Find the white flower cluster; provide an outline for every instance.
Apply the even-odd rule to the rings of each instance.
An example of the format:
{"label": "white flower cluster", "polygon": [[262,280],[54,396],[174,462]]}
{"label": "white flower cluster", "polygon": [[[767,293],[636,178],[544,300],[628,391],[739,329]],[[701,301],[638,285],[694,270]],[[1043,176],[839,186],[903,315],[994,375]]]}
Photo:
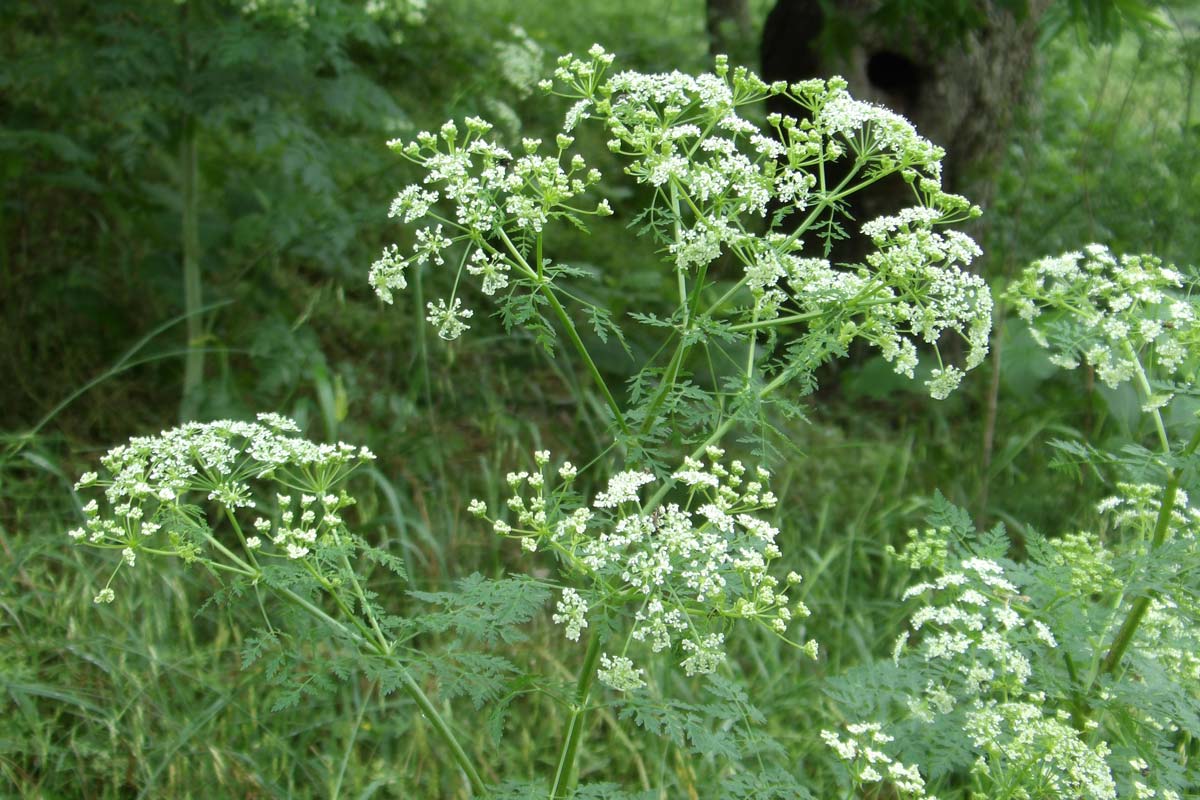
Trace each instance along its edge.
{"label": "white flower cluster", "polygon": [[975,747],[987,755],[976,762],[973,771],[992,780],[996,786],[1005,786],[1015,775],[1022,785],[1035,785],[1043,797],[1084,798],[1091,800],[1115,800],[1117,793],[1111,770],[1106,761],[1110,751],[1106,742],[1090,747],[1071,723],[1069,713],[1062,710],[1051,716],[1044,712],[1038,697],[1032,696],[1031,701],[1005,702],[990,700],[967,713],[965,732]]}
{"label": "white flower cluster", "polygon": [[[244,540],[245,549],[262,552],[264,535],[277,548],[269,554],[295,559],[307,556],[324,537],[334,533],[343,525],[338,511],[354,502],[346,493],[333,491],[357,466],[375,457],[367,448],[344,444],[317,444],[294,435],[299,429],[294,421],[276,414],[259,414],[257,423],[223,420],[205,423],[189,423],[150,437],[136,437],[109,452],[100,460],[109,476],[103,480],[97,472],[86,472],[75,486],[79,490],[103,488],[105,509],[95,497],[83,506],[85,525],[67,532],[75,542],[122,551],[122,565],[133,568],[139,549],[151,546],[156,553],[169,552],[189,560],[199,557],[203,543],[195,536],[180,536],[178,530],[198,530],[195,507],[202,500],[213,501],[233,517],[240,508],[257,508],[254,480],[281,488],[301,487],[304,491],[294,511],[290,495],[279,495],[280,517],[276,524],[260,516],[253,525],[257,534]],[[112,591],[105,589],[96,602],[112,602]]]}
{"label": "white flower cluster", "polygon": [[[539,267],[513,261],[514,253],[497,249],[493,242],[501,232],[539,233],[553,217],[564,214],[611,213],[604,202],[591,213],[570,206],[570,202],[600,180],[599,171],[587,168],[581,155],[564,156],[574,139],[562,134],[555,141],[557,152],[554,156],[539,155],[541,140],[524,139],[520,156],[487,138],[494,126],[479,117],[466,118],[463,132],[455,122],[446,122],[437,133],[421,132],[412,143],[393,141],[388,144],[427,171],[423,184],[406,186],[392,201],[389,215],[409,225],[433,219],[415,230],[411,254],[406,254],[397,244],[388,245],[370,270],[369,281],[381,299],[391,304],[394,292],[407,288],[407,269],[425,264],[444,265],[448,248],[465,242],[471,257],[461,261],[469,274],[482,277],[482,292],[490,295],[508,286],[508,272],[516,265],[530,272]],[[473,314],[456,295],[429,305],[429,321],[444,339],[455,339],[468,327],[463,321]],[[443,218],[435,208],[440,200],[453,206],[453,218]]]}
{"label": "white flower cluster", "polygon": [[[679,270],[707,265],[726,251],[744,263],[747,286],[755,297],[752,316],[756,323],[790,313],[805,315],[840,307],[848,310],[835,332],[842,341],[858,337],[877,347],[898,373],[912,378],[920,345],[936,347],[946,332],[960,336],[969,346],[962,368],[939,363],[927,384],[932,396],[943,399],[987,353],[993,303],[985,282],[966,269],[981,250],[961,231],[936,232],[935,226],[955,223],[980,213],[965,200],[941,189],[941,150],[919,135],[908,121],[883,108],[851,99],[842,80],[767,85],[743,69],[731,71],[720,59],[714,75],[620,73],[600,83],[612,56],[595,47],[587,59],[563,56],[555,76],[578,101],[566,119],[568,129],[584,117],[602,119],[612,137],[610,148],[632,160],[627,172],[643,183],[679,194],[675,239],[666,245]],[[843,198],[832,189],[818,190],[816,174],[821,162],[852,154],[863,174],[875,177],[897,172],[912,184],[924,204],[865,224],[862,230],[878,247],[863,264],[834,267],[827,260],[805,256],[803,242],[795,235],[760,232],[761,224],[744,218],[762,218],[770,207],[784,206],[794,213],[838,204]],[[777,136],[769,136],[736,113],[739,106],[787,92],[813,119],[803,127],[789,117],[772,117]]]}
{"label": "white flower cluster", "polygon": [[[354,502],[343,492],[337,495],[329,493],[319,498],[313,495],[301,494],[298,504],[293,504],[292,496],[279,494],[276,499],[280,510],[278,523],[260,516],[254,520],[254,527],[257,533],[264,536],[289,558],[294,560],[306,557],[317,547],[318,543],[336,542],[343,523],[338,511]],[[247,540],[247,547],[258,551],[262,546],[262,539],[257,535]]]}
{"label": "white flower cluster", "polygon": [[932,712],[947,713],[958,702],[985,697],[996,691],[1018,696],[1024,689],[1032,673],[1030,651],[1057,647],[1056,638],[1041,620],[1027,620],[1026,615],[1013,606],[1019,599],[1017,588],[1005,577],[1003,568],[996,562],[978,557],[961,560],[957,570],[946,572],[934,581],[915,584],[905,591],[904,600],[931,593],[938,601],[919,607],[910,618],[911,632],[902,633],[896,644],[895,658],[899,659],[913,635],[918,639],[914,650],[937,677],[926,698],[913,700],[913,712],[924,718],[932,720]]}
{"label": "white flower cluster", "polygon": [[[1195,373],[1195,354],[1200,351],[1200,324],[1190,278],[1151,255],[1114,255],[1102,245],[1092,244],[1082,251],[1035,261],[1006,293],[1040,345],[1054,352],[1050,359],[1061,368],[1074,369],[1082,360],[1094,368],[1099,379],[1111,388],[1143,375],[1144,370],[1161,379],[1190,382]],[[1164,393],[1146,397],[1147,410],[1163,406],[1172,396]]]}
{"label": "white flower cluster", "polygon": [[[1149,539],[1157,524],[1162,504],[1163,487],[1156,484],[1119,482],[1115,485],[1119,493],[1108,497],[1097,503],[1098,513],[1110,515],[1116,526],[1138,532],[1143,539]],[[1200,510],[1190,506],[1187,492],[1177,488],[1174,504],[1167,522],[1167,538],[1183,534],[1194,540],[1200,528]]]}
{"label": "white flower cluster", "polygon": [[606,685],[618,691],[631,691],[644,687],[645,683],[643,670],[634,666],[632,660],[624,656],[611,656],[605,653],[600,656],[600,667],[597,672],[597,678]]}
{"label": "white flower cluster", "polygon": [[893,737],[883,732],[881,724],[875,723],[853,723],[846,726],[848,736],[843,740],[837,733],[827,730],[821,730],[821,738],[837,755],[839,759],[847,763],[856,782],[860,784],[871,784],[883,781],[889,781],[901,797],[913,798],[913,800],[937,800],[936,796],[925,794],[925,784],[916,765],[906,765],[883,752],[882,747],[893,741]]}
{"label": "white flower cluster", "polygon": [[[585,58],[562,56],[553,81],[541,82],[544,89],[575,101],[565,117],[554,158],[537,155],[540,142],[527,140],[519,157],[486,138],[492,126],[478,117],[465,120],[465,133],[453,122],[394,147],[427,171],[424,184],[406,187],[392,202],[390,215],[417,227],[411,253],[390,244],[371,268],[370,283],[386,302],[407,285],[406,271],[414,265],[444,263],[446,250],[461,241],[467,249],[459,268],[481,279],[481,291],[489,296],[508,287],[510,271],[543,281],[542,268],[515,251],[508,235],[540,234],[553,218],[612,213],[604,200],[590,212],[569,204],[601,178],[578,154],[567,156],[576,126],[594,119],[607,129],[610,149],[627,161],[626,174],[654,189],[650,218],[663,221],[663,243],[677,271],[700,270],[725,253],[740,261],[753,303],[733,311],[754,326],[783,317],[821,318],[839,348],[857,337],[878,348],[899,374],[913,377],[920,348],[934,348],[938,361],[926,385],[933,397],[944,398],[987,353],[992,303],[986,284],[966,269],[980,250],[965,233],[935,230],[978,215],[980,209],[941,189],[941,150],[919,135],[909,122],[884,108],[851,99],[842,80],[767,84],[744,68],[731,69],[722,57],[710,74],[620,72],[607,76],[614,57],[596,45]],[[894,173],[912,185],[918,206],[867,223],[862,230],[878,248],[863,263],[836,266],[807,252],[800,235],[814,225],[832,223],[858,185],[826,186],[818,177],[826,162],[851,157],[862,186]],[[738,109],[782,93],[795,101],[806,122],[774,114],[767,130],[739,115]],[[459,337],[471,312],[454,295],[429,306],[429,319],[444,339]],[[772,209],[808,219],[797,233],[762,232],[762,221]],[[967,342],[965,364],[945,365],[937,348],[947,334]],[[439,201],[454,209],[448,218],[435,211]]]}
{"label": "white flower cluster", "polygon": [[1037,775],[1032,784],[1046,788],[1046,796],[1106,799],[1115,797],[1114,779],[1106,762],[1108,747],[1103,742],[1089,747],[1066,713],[1044,714],[1045,694],[1033,688],[1034,661],[1059,645],[1053,632],[1043,621],[1031,617],[1020,605],[1024,599],[996,561],[971,556],[933,581],[915,584],[905,592],[905,599],[931,594],[936,600],[917,609],[910,618],[911,632],[905,632],[897,641],[894,657],[898,662],[913,638],[912,650],[928,679],[921,695],[909,699],[909,710],[919,719],[930,723],[938,716],[959,713],[979,757],[972,769],[998,787],[1011,775],[1024,775],[1022,786],[1030,785],[1029,775]]}
{"label": "white flower cluster", "polygon": [[[723,626],[726,619],[754,619],[784,637],[794,616],[808,616],[808,608],[786,596],[786,587],[799,582],[800,576],[792,572],[783,585],[769,573],[770,563],[782,555],[775,541],[777,529],[754,514],[773,507],[777,500],[765,484],[770,475],[762,468],[751,470],[737,460],[723,465],[724,450],[709,447],[707,462],[688,458],[672,478],[687,491],[687,501],[643,509],[639,496],[642,489],[658,479],[642,471],[618,472],[588,506],[566,491],[576,472],[568,461],[557,470],[558,485],[549,475],[549,453],[537,453],[537,470],[509,474],[508,481],[514,493],[505,504],[516,520],[491,519],[495,532],[519,540],[527,551],[551,549],[569,572],[589,580],[590,586],[585,592],[564,588],[553,618],[574,642],[588,626],[590,609],[630,608],[631,616],[630,640],[647,643],[654,653],[678,646],[684,671],[689,675],[713,672],[725,658]],[[487,505],[476,499],[469,510],[480,518],[489,519]],[[613,676],[637,674],[617,668],[625,662],[611,660]],[[802,645],[809,656],[816,656],[816,642]]]}

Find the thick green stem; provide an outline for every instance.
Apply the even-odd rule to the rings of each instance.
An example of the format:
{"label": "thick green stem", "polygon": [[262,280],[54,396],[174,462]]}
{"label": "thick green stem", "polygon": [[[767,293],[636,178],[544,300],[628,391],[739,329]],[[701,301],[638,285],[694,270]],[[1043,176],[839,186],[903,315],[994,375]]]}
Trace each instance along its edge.
{"label": "thick green stem", "polygon": [[665,371],[661,385],[648,407],[639,433],[643,436],[649,433],[654,424],[658,411],[666,399],[676,382],[683,358],[688,348],[685,343],[685,336],[681,334],[679,342]]}
{"label": "thick green stem", "polygon": [[559,800],[568,796],[575,783],[574,766],[580,743],[582,739],[590,690],[595,678],[600,653],[601,637],[594,633],[590,638],[589,644],[577,683],[574,706],[571,713],[566,739],[564,740],[550,795],[551,800]]}
{"label": "thick green stem", "polygon": [[[1131,344],[1126,339],[1125,348],[1128,356],[1132,361],[1135,367],[1134,373],[1138,386],[1141,391],[1146,402],[1150,403],[1153,397],[1153,391],[1146,374],[1138,357]],[[1162,452],[1169,455],[1170,447],[1165,427],[1160,411],[1156,407],[1151,413]]]}
{"label": "thick green stem", "polygon": [[631,433],[620,407],[612,394],[578,333],[577,329],[556,296],[547,283],[541,283],[540,290],[547,299],[575,348],[583,360],[595,384],[601,392],[606,402],[613,414],[619,428],[627,436]]}
{"label": "thick green stem", "polygon": [[486,797],[488,793],[486,785],[451,729],[424,692],[392,652],[334,618],[302,596],[287,588],[272,587],[282,598],[305,610],[316,618],[338,631],[361,647],[382,658],[396,668],[401,684],[405,691],[416,704],[442,741],[450,750],[455,761],[465,774],[473,792],[482,797]]}
{"label": "thick green stem", "polygon": [[[1108,650],[1088,685],[1089,691],[1099,677],[1114,672],[1131,644],[1148,610],[1152,597],[1149,593],[1135,599],[1128,614],[1120,626]],[[1167,466],[1166,471],[1167,479],[1150,544],[1151,553],[1166,541],[1182,475],[1180,470]],[[1148,406],[1153,396],[1153,391],[1146,373],[1131,344],[1126,340],[1124,348],[1135,365],[1135,380]],[[1171,458],[1171,450],[1164,423],[1159,409],[1150,406],[1150,413],[1154,421],[1163,457]],[[1200,427],[1181,453],[1184,458],[1190,455],[1200,446]]]}
{"label": "thick green stem", "polygon": [[352,568],[346,555],[342,553],[341,558],[342,565],[350,579],[352,587],[363,611],[367,618],[379,644],[390,652],[391,646],[383,632],[374,613],[371,608],[356,574]]}
{"label": "thick green stem", "polygon": [[[1128,615],[1122,624],[1100,666],[1098,676],[1114,672],[1131,643],[1148,609],[1151,599],[1151,595],[1143,595],[1135,600]],[[1163,495],[1150,547],[1152,552],[1165,542],[1169,527],[1181,478],[1181,470],[1168,469],[1168,479]],[[1185,448],[1183,455],[1187,456],[1194,452],[1200,444],[1200,426]]]}
{"label": "thick green stem", "polygon": [[[687,329],[689,321],[689,309],[687,299],[687,290],[685,269],[677,264],[676,268],[680,307],[683,314],[683,327]],[[670,182],[670,194],[673,216],[674,233],[676,243],[680,242],[682,235],[682,227],[680,215],[678,186],[674,178]],[[697,216],[701,216],[697,211]]]}

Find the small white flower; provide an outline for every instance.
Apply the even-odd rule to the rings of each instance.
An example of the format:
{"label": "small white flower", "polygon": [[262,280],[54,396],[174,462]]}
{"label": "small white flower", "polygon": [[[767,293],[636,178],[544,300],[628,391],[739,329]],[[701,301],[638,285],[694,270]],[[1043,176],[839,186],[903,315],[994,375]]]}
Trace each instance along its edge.
{"label": "small white flower", "polygon": [[552,617],[552,621],[557,624],[563,624],[566,628],[566,638],[572,641],[578,641],[583,628],[589,627],[586,617],[588,607],[586,601],[574,589],[565,588],[560,599],[556,605],[556,612]]}
{"label": "small white flower", "polygon": [[631,691],[644,687],[645,683],[642,670],[634,667],[633,663],[629,658],[622,656],[610,656],[606,653],[601,653],[600,667],[597,671],[597,678],[606,685],[618,691]]}

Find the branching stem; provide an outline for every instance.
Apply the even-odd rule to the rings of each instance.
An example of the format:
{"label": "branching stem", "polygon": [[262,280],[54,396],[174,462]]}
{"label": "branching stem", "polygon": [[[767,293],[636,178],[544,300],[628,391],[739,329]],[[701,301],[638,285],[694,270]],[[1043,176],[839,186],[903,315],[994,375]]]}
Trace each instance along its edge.
{"label": "branching stem", "polygon": [[600,653],[601,637],[597,634],[591,634],[583,665],[578,678],[573,708],[569,719],[567,735],[562,747],[549,800],[561,800],[569,795],[576,782],[575,769],[575,762],[580,743],[582,741],[590,690],[595,678]]}

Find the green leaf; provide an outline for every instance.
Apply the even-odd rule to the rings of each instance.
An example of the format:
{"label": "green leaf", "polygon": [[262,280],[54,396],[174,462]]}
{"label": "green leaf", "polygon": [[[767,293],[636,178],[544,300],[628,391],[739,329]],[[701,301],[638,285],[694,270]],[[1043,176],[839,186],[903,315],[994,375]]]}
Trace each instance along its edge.
{"label": "green leaf", "polygon": [[459,635],[477,639],[490,646],[502,641],[511,644],[528,638],[519,627],[532,619],[543,607],[550,595],[546,586],[533,578],[518,576],[497,580],[489,579],[477,573],[457,582],[457,590],[450,592],[434,592],[410,591],[410,596],[427,603],[444,607],[443,611],[424,614],[415,619],[415,625],[431,633],[440,633],[451,630]]}

